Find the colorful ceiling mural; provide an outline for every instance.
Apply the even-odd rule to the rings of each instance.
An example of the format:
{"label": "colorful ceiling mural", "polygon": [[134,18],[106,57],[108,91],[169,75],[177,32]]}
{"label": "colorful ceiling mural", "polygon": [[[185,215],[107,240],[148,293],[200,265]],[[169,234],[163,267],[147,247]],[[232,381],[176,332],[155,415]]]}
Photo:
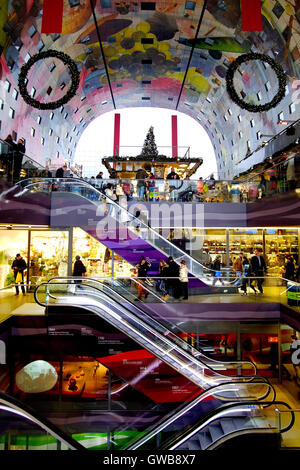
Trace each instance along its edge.
{"label": "colorful ceiling mural", "polygon": [[[300,116],[297,88],[300,77],[300,0],[281,1],[267,0],[261,2],[261,9],[256,12],[262,25],[262,31],[243,31],[243,25],[252,3],[252,18],[255,1],[226,0],[169,0],[145,1],[87,0],[44,0],[2,0],[0,8],[0,44],[2,54],[0,64],[0,104],[1,138],[13,132],[26,140],[28,154],[43,163],[48,159],[57,163],[73,159],[76,146],[82,132],[91,120],[108,111],[135,106],[161,107],[184,112],[196,119],[208,131],[215,149],[220,177],[232,177],[238,162],[243,159],[249,148],[253,150],[261,144],[260,135],[279,133],[278,119],[297,120]],[[275,108],[263,113],[254,113],[241,108],[231,100],[226,90],[226,74],[229,66],[239,55],[254,52],[267,55],[280,64],[287,76],[286,96]],[[64,52],[74,60],[80,73],[79,85],[75,97],[54,111],[35,108],[25,103],[19,93],[18,80],[20,69],[32,56],[51,49]],[[36,100],[44,103],[60,100],[71,86],[71,77],[66,66],[57,58],[40,59],[29,70],[26,83],[28,94]],[[269,65],[261,61],[249,61],[239,68],[234,79],[235,90],[245,102],[260,105],[271,101],[278,90],[277,76]]]}

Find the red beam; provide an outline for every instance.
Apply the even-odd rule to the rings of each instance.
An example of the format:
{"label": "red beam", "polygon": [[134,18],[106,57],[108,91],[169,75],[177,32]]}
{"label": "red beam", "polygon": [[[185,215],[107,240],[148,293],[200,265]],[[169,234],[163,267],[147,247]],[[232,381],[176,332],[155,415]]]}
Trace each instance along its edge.
{"label": "red beam", "polygon": [[64,0],[44,0],[43,9],[42,24],[41,33],[47,34],[62,33],[63,10]]}
{"label": "red beam", "polygon": [[261,2],[260,0],[241,0],[241,5],[242,27],[242,31],[262,31],[263,29],[262,23]]}
{"label": "red beam", "polygon": [[172,117],[171,115],[172,129],[172,157],[178,157],[178,139],[177,120],[177,116],[173,115]]}
{"label": "red beam", "polygon": [[119,156],[120,138],[120,114],[118,113],[116,113],[114,117],[115,117],[114,122],[114,140],[113,155],[115,156]]}

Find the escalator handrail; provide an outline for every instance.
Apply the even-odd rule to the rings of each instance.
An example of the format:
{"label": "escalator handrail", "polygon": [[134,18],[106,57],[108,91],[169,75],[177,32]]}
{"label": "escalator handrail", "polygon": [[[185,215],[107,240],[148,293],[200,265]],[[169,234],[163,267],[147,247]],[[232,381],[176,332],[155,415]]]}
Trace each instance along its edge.
{"label": "escalator handrail", "polygon": [[[142,445],[151,439],[160,432],[164,430],[168,425],[173,423],[177,418],[179,418],[192,409],[199,403],[205,399],[210,396],[215,396],[218,388],[222,388],[228,386],[233,386],[232,382],[225,383],[221,384],[211,387],[203,392],[191,401],[192,402],[182,404],[182,405],[158,422],[151,426],[146,435],[140,437],[133,443],[129,444],[126,448],[126,450],[136,450]],[[264,383],[268,386],[268,390],[265,395],[259,398],[258,401],[260,404],[269,395],[272,390],[273,394],[273,398],[268,402],[274,403],[276,396],[276,392],[274,386],[268,382],[258,380],[248,383],[239,384],[244,386],[246,386],[258,383]],[[223,401],[228,401],[233,402],[232,398],[227,398],[220,396],[219,399]],[[237,397],[237,400],[239,403],[243,403],[243,397]],[[248,401],[248,399],[244,399]]]}
{"label": "escalator handrail", "polygon": [[[207,421],[211,422],[215,419],[222,419],[222,413],[225,411],[240,407],[242,403],[236,403],[232,404],[227,404],[220,407],[214,410],[209,411],[205,417],[201,419],[196,423],[187,429],[182,431],[176,435],[171,437],[168,441],[163,444],[160,450],[175,450],[181,445],[189,439],[203,428],[208,425]],[[283,429],[278,429],[279,433],[284,433],[291,429],[295,422],[295,414],[290,405],[282,401],[277,401],[269,402],[269,401],[258,403],[252,400],[247,402],[243,402],[242,406],[259,406],[263,408],[271,406],[283,405],[289,409],[291,414],[291,420],[289,424]]]}
{"label": "escalator handrail", "polygon": [[[189,353],[180,345],[171,339],[163,336],[163,340],[171,343],[171,345],[180,348],[180,352],[186,356],[188,355],[190,360],[195,363],[199,362],[201,365],[210,370],[215,374],[224,378],[226,375],[216,371],[209,365],[205,363],[196,357],[193,356]],[[131,304],[136,309],[142,313],[143,320],[147,320],[149,319],[152,324],[151,327],[153,330],[153,324],[157,323],[160,327],[172,335],[170,336],[176,336],[176,339],[186,347],[186,342],[158,321],[153,319],[152,317],[135,305]],[[47,305],[40,303],[37,297],[37,292],[40,287],[49,285],[50,284],[57,279],[58,279],[63,286],[67,284],[60,281],[64,280],[69,281],[74,280],[74,278],[66,277],[58,277],[51,279],[47,282],[41,284],[35,289],[34,296],[36,302],[43,307],[47,307]],[[118,305],[121,303],[116,300],[116,296],[120,297],[122,301],[131,303],[120,294],[115,292],[110,286],[105,285],[105,288],[113,294],[111,296]],[[253,378],[253,376],[239,376],[234,376],[232,377],[244,379],[243,381],[247,382]],[[101,285],[104,285],[96,279],[90,278],[84,278],[85,281],[91,280],[91,281],[95,282],[95,281]],[[122,304],[122,308],[129,310],[130,315],[135,315],[132,311]],[[98,289],[94,286],[88,286],[99,292],[99,291],[103,294],[102,290]],[[159,334],[161,337],[161,333],[154,330],[155,334]],[[254,364],[253,363],[255,374],[257,370]],[[245,361],[246,363],[250,363],[252,361]],[[104,295],[108,295],[105,292]],[[52,283],[55,284],[60,284],[58,283]],[[206,356],[203,354],[204,358]],[[227,364],[223,362],[222,364]]]}
{"label": "escalator handrail", "polygon": [[57,439],[65,444],[72,450],[87,450],[84,446],[68,435],[63,431],[53,424],[47,419],[38,415],[36,411],[26,404],[11,396],[1,391],[0,392],[0,405],[3,404],[7,406],[13,410],[20,412],[26,418],[31,420]]}

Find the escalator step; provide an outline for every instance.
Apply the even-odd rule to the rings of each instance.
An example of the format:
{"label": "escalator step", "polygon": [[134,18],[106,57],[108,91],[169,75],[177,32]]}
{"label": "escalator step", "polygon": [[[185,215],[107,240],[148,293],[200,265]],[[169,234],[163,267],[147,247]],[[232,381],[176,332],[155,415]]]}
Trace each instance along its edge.
{"label": "escalator step", "polygon": [[201,446],[200,445],[200,441],[199,443],[198,439],[195,439],[188,441],[187,445],[188,449],[189,450],[202,450]]}
{"label": "escalator step", "polygon": [[220,424],[222,428],[225,435],[230,433],[236,430],[236,428],[233,420],[229,418],[224,418],[220,420]]}
{"label": "escalator step", "polygon": [[233,422],[236,429],[242,429],[249,426],[248,425],[252,422],[251,421],[248,416],[244,416],[246,417],[237,417],[233,418]]}
{"label": "escalator step", "polygon": [[211,435],[206,432],[200,432],[198,435],[198,439],[200,444],[200,448],[203,450],[207,448],[212,442]]}
{"label": "escalator step", "polygon": [[211,435],[213,442],[217,441],[217,440],[223,436],[224,436],[224,433],[222,428],[220,424],[215,423],[210,425],[209,426],[209,431]]}

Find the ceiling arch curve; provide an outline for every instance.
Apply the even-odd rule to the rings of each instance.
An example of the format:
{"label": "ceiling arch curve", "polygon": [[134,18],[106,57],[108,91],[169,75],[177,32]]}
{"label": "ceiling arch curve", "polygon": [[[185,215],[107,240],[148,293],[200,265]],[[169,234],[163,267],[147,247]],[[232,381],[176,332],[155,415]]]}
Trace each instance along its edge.
{"label": "ceiling arch curve", "polygon": [[[2,138],[13,132],[26,139],[26,153],[43,163],[48,157],[58,163],[66,159],[72,160],[80,135],[89,122],[108,111],[137,106],[166,108],[186,113],[201,123],[209,134],[215,149],[220,177],[231,178],[238,170],[238,166],[249,150],[254,151],[261,143],[260,134],[274,134],[281,130],[278,119],[297,120],[300,116],[297,87],[300,76],[300,0],[279,1],[265,0],[261,4],[262,31],[243,31],[241,4],[252,4],[238,0],[181,0],[174,2],[170,0],[145,1],[87,0],[56,0],[52,2],[52,10],[48,13],[49,0],[2,0],[3,6],[0,13],[0,38],[1,54],[0,67],[2,108],[0,114]],[[80,73],[80,82],[76,95],[58,110],[41,110],[27,105],[19,94],[18,75],[23,64],[33,55],[50,49],[62,51],[74,60]],[[241,108],[232,101],[226,90],[226,73],[231,62],[242,54],[255,52],[269,56],[281,65],[287,76],[286,95],[276,107],[262,113],[253,113]],[[54,101],[64,95],[70,86],[70,76],[65,66],[52,58],[37,62],[28,75],[27,90],[34,98],[43,102]],[[235,78],[235,87],[244,100],[256,104],[261,104],[272,100],[278,89],[276,74],[261,62],[255,61],[241,67]],[[62,9],[55,9],[60,2]]]}

